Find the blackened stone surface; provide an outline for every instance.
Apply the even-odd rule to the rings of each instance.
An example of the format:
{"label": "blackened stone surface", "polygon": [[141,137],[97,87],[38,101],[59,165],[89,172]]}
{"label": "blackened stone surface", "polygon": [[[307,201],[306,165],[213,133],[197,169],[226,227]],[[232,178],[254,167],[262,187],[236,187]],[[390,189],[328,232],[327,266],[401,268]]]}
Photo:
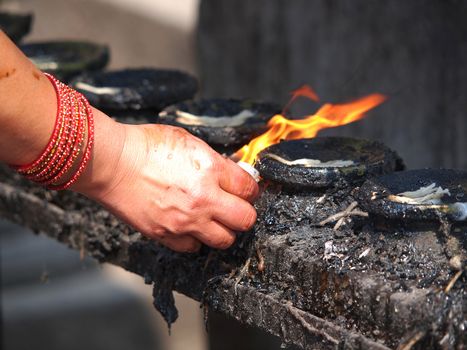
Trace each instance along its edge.
{"label": "blackened stone surface", "polygon": [[[240,146],[267,130],[267,123],[272,116],[281,112],[280,105],[270,103],[256,102],[251,100],[229,99],[203,99],[196,101],[189,101],[170,106],[164,110],[161,114],[158,122],[183,127],[194,135],[204,140],[209,144],[218,146],[219,145],[226,147],[233,146]],[[252,117],[247,119],[244,124],[238,126],[226,127],[215,127],[203,125],[188,125],[177,122],[177,111],[183,111],[198,116],[219,117],[234,116],[247,109],[255,114]]]}
{"label": "blackened stone surface", "polygon": [[39,69],[54,75],[61,80],[67,81],[73,77],[83,72],[87,71],[103,69],[107,64],[109,60],[109,50],[107,46],[89,42],[75,41],[52,41],[48,42],[40,42],[24,44],[20,46],[21,50],[28,56]]}
{"label": "blackened stone surface", "polygon": [[119,112],[149,110],[156,113],[160,111],[168,105],[192,98],[197,91],[198,87],[197,80],[192,76],[186,73],[175,70],[161,69],[141,68],[102,72],[91,73],[78,77],[72,82],[72,86],[85,95],[93,106],[109,112]]}
{"label": "blackened stone surface", "polygon": [[[257,203],[258,223],[251,232],[239,235],[236,245],[226,251],[211,250],[205,247],[197,254],[178,254],[142,237],[93,202],[70,192],[48,192],[27,182],[4,167],[0,167],[0,215],[47,234],[99,259],[119,265],[142,276],[148,284],[155,283],[163,298],[158,298],[159,307],[175,316],[168,292],[174,289],[202,302],[205,307],[221,312],[249,325],[257,326],[281,338],[284,343],[294,344],[306,349],[393,349],[413,343],[410,349],[461,349],[466,346],[467,300],[465,261],[467,233],[465,229],[451,227],[449,240],[436,229],[412,230],[387,227],[382,231],[369,220],[350,220],[337,231],[330,226],[320,227],[317,221],[344,209],[354,200],[354,190],[329,190],[319,193],[284,192],[278,184],[262,184],[262,195]],[[449,263],[453,256],[460,256],[460,270]]]}
{"label": "blackened stone surface", "polygon": [[[402,162],[397,154],[379,142],[360,139],[337,137],[315,137],[317,138],[284,141],[269,147],[260,152],[256,166],[263,178],[277,182],[292,188],[323,188],[333,186],[347,186],[362,183],[366,177],[390,173],[403,167]],[[288,165],[267,156],[270,154],[275,155],[290,161],[303,158],[319,160],[323,162],[338,160],[348,160],[353,161],[354,165],[342,167],[307,167],[300,165]]]}
{"label": "blackened stone surface", "polygon": [[[458,211],[463,207],[455,205],[456,202],[467,203],[467,172],[459,170],[447,169],[422,169],[407,171],[386,175],[366,181],[358,193],[359,201],[363,207],[371,213],[389,219],[395,219],[405,221],[438,221],[441,217],[445,217],[451,221],[458,221],[462,214]],[[434,184],[450,191],[450,195],[444,195],[441,200],[441,204],[418,204],[420,205],[401,203],[390,200],[388,196],[397,194],[408,191],[415,191],[432,184]]]}
{"label": "blackened stone surface", "polygon": [[13,42],[17,43],[26,35],[30,32],[33,18],[33,14],[17,14],[4,12],[0,12],[0,30],[3,30],[6,34]]}
{"label": "blackened stone surface", "polygon": [[454,333],[450,336],[462,345],[466,341],[464,333],[467,313],[467,295],[465,291],[465,276],[457,282],[457,289],[442,293],[455,274],[448,261],[454,256],[459,256],[464,269],[467,238],[467,228],[451,228],[449,238],[444,237],[441,224],[433,229],[411,230],[388,226],[383,230],[366,221],[354,221],[338,231],[317,224],[321,219],[346,208],[352,197],[345,200],[339,199],[339,193],[328,192],[318,196],[308,196],[280,191],[270,184],[263,193],[258,203],[258,222],[256,226],[256,244],[265,258],[265,270],[250,278],[247,283],[258,288],[268,295],[280,295],[280,299],[292,300],[294,305],[315,315],[349,328],[357,329],[368,337],[385,338],[384,343],[392,348],[409,341],[418,332],[423,332],[423,338],[415,349],[440,348],[436,344],[441,338],[442,329],[451,329]]}

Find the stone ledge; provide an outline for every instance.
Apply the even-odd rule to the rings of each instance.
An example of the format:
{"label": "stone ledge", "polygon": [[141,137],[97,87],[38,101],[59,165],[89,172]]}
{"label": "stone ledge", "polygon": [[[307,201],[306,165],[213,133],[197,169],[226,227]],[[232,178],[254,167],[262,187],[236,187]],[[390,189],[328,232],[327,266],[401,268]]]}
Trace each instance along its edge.
{"label": "stone ledge", "polygon": [[[198,254],[176,254],[154,242],[146,240],[123,224],[116,222],[103,209],[73,193],[51,194],[27,183],[14,175],[2,178],[0,173],[0,206],[0,215],[17,223],[48,235],[101,261],[109,262],[141,275],[148,284],[154,284],[155,305],[169,323],[175,321],[177,314],[170,291],[176,290],[202,303],[206,307],[219,311],[240,321],[260,328],[281,338],[283,342],[297,345],[305,349],[387,349],[410,344],[414,337],[418,339],[412,349],[421,349],[442,340],[432,328],[444,330],[452,343],[465,344],[465,338],[459,331],[465,323],[465,290],[454,287],[450,294],[443,293],[438,287],[418,288],[413,281],[401,279],[387,280],[379,271],[353,270],[349,263],[334,259],[324,261],[321,246],[334,235],[331,229],[317,229],[310,225],[295,229],[292,233],[280,235],[267,233],[259,226],[254,235],[242,236],[235,247],[225,252],[215,251],[205,248]],[[350,257],[347,261],[353,261],[351,255],[360,254],[359,249],[345,253]],[[260,271],[258,249],[264,261],[264,270]],[[371,237],[365,244],[373,249],[377,248]],[[345,242],[334,236],[335,244]],[[400,238],[414,244],[407,236]],[[259,208],[260,217],[264,217],[264,212]],[[359,242],[349,242],[359,248]],[[70,206],[76,205],[77,210],[70,210]]]}

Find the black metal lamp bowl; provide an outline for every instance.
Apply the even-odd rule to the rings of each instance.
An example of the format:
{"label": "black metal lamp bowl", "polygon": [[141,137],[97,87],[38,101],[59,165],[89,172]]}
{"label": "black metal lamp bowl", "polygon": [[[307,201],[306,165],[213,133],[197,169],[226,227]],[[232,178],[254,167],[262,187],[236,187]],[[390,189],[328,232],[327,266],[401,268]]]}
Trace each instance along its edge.
{"label": "black metal lamp bowl", "polygon": [[395,173],[368,180],[363,184],[357,194],[358,200],[362,208],[376,216],[403,221],[438,221],[443,218],[456,222],[466,222],[467,218],[467,172],[459,170],[447,169],[420,169]]}
{"label": "black metal lamp bowl", "polygon": [[402,161],[398,155],[380,142],[342,137],[315,137],[317,138],[283,141],[269,147],[260,152],[255,166],[263,178],[282,184],[288,187],[298,189],[336,187],[345,186],[349,184],[360,184],[369,176],[385,174],[403,168]]}
{"label": "black metal lamp bowl", "polygon": [[49,42],[40,42],[24,44],[20,46],[21,50],[32,60],[39,69],[54,75],[59,79],[64,81],[68,81],[73,77],[83,72],[104,69],[109,60],[109,50],[107,46],[83,41],[51,41]]}
{"label": "black metal lamp bowl", "polygon": [[159,114],[159,122],[184,128],[194,135],[202,139],[214,147],[232,148],[234,150],[247,142],[267,130],[267,121],[276,114],[280,113],[280,106],[275,104],[255,101],[247,99],[219,99],[203,99],[195,101],[188,101],[170,106]]}
{"label": "black metal lamp bowl", "polygon": [[197,91],[198,85],[196,78],[186,73],[177,70],[165,69],[137,68],[131,69],[87,73],[75,78],[71,83],[74,88],[84,94],[92,105],[117,118],[140,118],[140,122],[156,121],[158,113],[165,107],[171,104],[192,98]]}

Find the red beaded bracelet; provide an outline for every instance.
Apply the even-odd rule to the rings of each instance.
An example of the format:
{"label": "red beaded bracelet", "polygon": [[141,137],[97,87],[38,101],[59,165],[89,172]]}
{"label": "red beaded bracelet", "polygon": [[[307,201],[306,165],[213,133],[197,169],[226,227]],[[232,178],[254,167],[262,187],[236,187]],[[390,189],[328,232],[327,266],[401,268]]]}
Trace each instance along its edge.
{"label": "red beaded bracelet", "polygon": [[63,127],[63,131],[57,139],[56,144],[53,148],[50,154],[37,170],[35,169],[28,172],[25,176],[32,181],[43,183],[54,174],[59,166],[59,161],[66,153],[68,149],[67,145],[70,141],[71,137],[70,136],[74,127],[74,120],[71,109],[71,102],[72,96],[70,94],[61,93],[61,104],[62,108],[60,112],[63,116],[64,123]]}
{"label": "red beaded bracelet", "polygon": [[60,97],[61,83],[57,80],[52,78],[47,74],[45,74],[49,79],[53,85],[56,92],[57,98],[57,118],[56,118],[53,132],[46,147],[38,158],[34,161],[28,164],[23,165],[19,166],[10,166],[23,175],[29,174],[37,169],[42,165],[48,163],[47,157],[50,157],[53,153],[53,149],[56,145],[57,139],[59,138],[59,134],[62,130],[61,128],[64,122],[63,113],[61,113],[62,107],[62,100]]}
{"label": "red beaded bracelet", "polygon": [[49,185],[48,188],[55,190],[63,190],[68,188],[77,181],[80,175],[84,172],[85,168],[91,157],[91,154],[94,142],[94,124],[92,108],[86,98],[80,94],[81,97],[85,107],[87,120],[87,142],[84,153],[78,166],[77,169],[68,181],[60,185]]}
{"label": "red beaded bracelet", "polygon": [[57,99],[57,116],[51,137],[46,147],[37,159],[29,164],[11,167],[30,180],[46,186],[51,189],[60,190],[69,188],[79,177],[83,172],[90,158],[94,141],[94,126],[92,109],[85,97],[81,94],[62,83],[49,74],[45,74],[55,88]]}
{"label": "red beaded bracelet", "polygon": [[76,100],[75,102],[76,114],[75,121],[78,126],[75,133],[71,134],[68,140],[68,146],[60,159],[59,158],[57,169],[54,173],[50,174],[50,180],[44,180],[45,184],[50,185],[55,183],[58,181],[72,168],[75,161],[79,155],[83,145],[86,134],[86,128],[85,130],[86,121],[86,117],[83,111],[83,105],[80,101]]}

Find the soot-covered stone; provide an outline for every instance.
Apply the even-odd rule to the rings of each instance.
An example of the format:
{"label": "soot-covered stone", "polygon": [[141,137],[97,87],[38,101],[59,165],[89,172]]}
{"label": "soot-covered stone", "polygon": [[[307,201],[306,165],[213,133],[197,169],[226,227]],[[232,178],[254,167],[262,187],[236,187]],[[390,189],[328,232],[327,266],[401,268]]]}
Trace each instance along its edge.
{"label": "soot-covered stone", "polygon": [[25,44],[20,46],[21,50],[28,56],[39,69],[54,75],[61,80],[68,81],[73,77],[83,72],[103,69],[107,64],[109,60],[109,50],[107,46],[89,42],[79,41],[51,41],[49,42],[41,42]]}
{"label": "soot-covered stone", "polygon": [[[466,210],[467,202],[467,172],[458,170],[446,169],[421,169],[395,173],[368,180],[363,184],[358,193],[358,198],[359,202],[364,209],[375,215],[390,219],[395,219],[405,221],[437,221],[441,218],[446,218],[451,221],[465,221]],[[404,203],[394,200],[394,196],[407,191],[415,191],[433,184],[439,186],[446,190],[449,190],[450,195],[446,194],[440,198],[440,203],[436,203],[414,204]]]}
{"label": "soot-covered stone", "polygon": [[162,69],[141,68],[139,69],[130,69],[102,72],[88,73],[76,78],[72,82],[73,87],[85,95],[91,104],[106,111],[135,111],[150,110],[155,114],[162,110],[165,106],[181,101],[192,98],[197,91],[198,87],[197,80],[192,76],[186,73],[176,70]]}
{"label": "soot-covered stone", "polygon": [[[276,104],[270,103],[256,102],[251,100],[231,99],[203,99],[196,101],[189,101],[170,106],[159,115],[159,122],[162,123],[182,127],[194,135],[202,139],[212,145],[220,145],[225,147],[232,146],[240,146],[267,130],[267,123],[270,118],[281,111],[280,106]],[[245,118],[241,124],[232,126],[226,125],[209,125],[209,123],[198,122],[198,125],[190,124],[182,122],[180,116],[180,112],[185,112],[197,117],[219,118],[226,117],[238,118],[238,115],[245,112],[249,113],[249,117]]]}
{"label": "soot-covered stone", "polygon": [[30,32],[33,18],[33,14],[17,14],[4,12],[0,12],[0,30],[3,30],[6,34],[13,42],[17,43],[26,35]]}
{"label": "soot-covered stone", "polygon": [[[317,137],[317,138],[286,141],[281,142],[265,149],[259,154],[256,166],[264,179],[273,181],[294,189],[338,187],[350,184],[358,184],[364,181],[367,176],[385,174],[403,168],[402,161],[396,153],[379,142],[359,139],[340,137]],[[323,162],[338,161],[351,161],[352,165],[340,166],[318,166],[288,165],[273,157],[277,156],[288,161],[293,161],[299,159],[311,159]]]}
{"label": "soot-covered stone", "polygon": [[[62,241],[95,257],[121,266],[144,277],[147,284],[154,282],[157,288],[154,292],[155,304],[170,322],[177,316],[169,289],[174,289],[200,301],[211,310],[219,311],[279,336],[286,343],[294,343],[305,349],[362,349],[385,350],[410,347],[415,350],[439,348],[437,344],[448,344],[454,349],[465,347],[466,307],[467,299],[465,265],[466,236],[464,231],[453,228],[450,237],[442,238],[437,229],[422,231],[390,228],[390,232],[380,230],[364,217],[360,223],[348,222],[338,229],[318,223],[321,219],[342,211],[354,200],[353,191],[347,196],[347,189],[330,189],[296,193],[281,191],[281,185],[263,183],[260,197],[255,204],[258,210],[258,222],[249,234],[239,235],[236,244],[226,251],[203,248],[196,254],[179,254],[161,246],[154,241],[145,239],[88,199],[72,192],[50,192],[22,178],[7,167],[0,165],[0,214],[15,221]],[[457,256],[460,267],[451,263]]]}

